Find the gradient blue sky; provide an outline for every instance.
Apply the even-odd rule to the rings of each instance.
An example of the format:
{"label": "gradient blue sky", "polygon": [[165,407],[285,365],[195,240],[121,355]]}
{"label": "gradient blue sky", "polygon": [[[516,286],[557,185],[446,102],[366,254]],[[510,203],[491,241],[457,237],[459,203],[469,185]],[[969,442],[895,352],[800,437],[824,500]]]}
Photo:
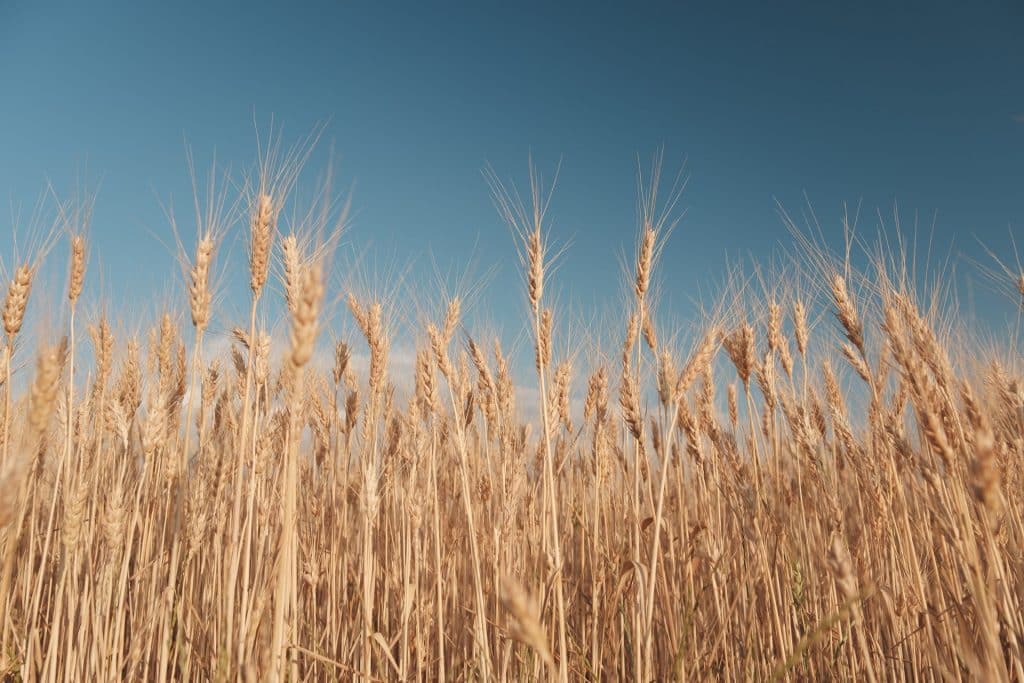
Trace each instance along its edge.
{"label": "gradient blue sky", "polygon": [[[178,272],[151,233],[170,236],[159,201],[171,197],[182,208],[190,195],[182,141],[187,139],[202,161],[215,149],[219,160],[240,169],[254,158],[253,113],[265,123],[272,114],[294,140],[322,121],[329,122],[313,171],[334,146],[342,186],[354,186],[355,219],[345,242],[366,254],[371,272],[395,262],[429,270],[428,250],[457,273],[474,253],[482,270],[500,265],[484,297],[497,310],[519,313],[519,284],[511,238],[492,208],[481,170],[489,162],[501,176],[524,179],[528,152],[549,172],[561,158],[561,178],[552,208],[554,240],[572,243],[557,274],[562,298],[586,311],[620,291],[620,263],[633,241],[636,162],[663,146],[670,169],[686,158],[691,179],[683,200],[688,213],[664,253],[662,277],[666,298],[682,302],[719,275],[730,257],[767,255],[790,242],[773,202],[800,211],[806,193],[830,236],[838,236],[843,202],[863,202],[863,229],[874,230],[873,211],[898,204],[907,224],[918,212],[939,250],[979,257],[974,235],[1004,254],[1024,210],[1024,9],[956,6],[952,3],[862,3],[839,10],[833,3],[719,3],[715,9],[646,3],[307,3],[79,2],[0,1],[0,191],[29,206],[48,178],[63,191],[81,174],[101,184],[93,225],[94,263],[125,297],[167,292]],[[0,235],[10,229],[3,212]]]}

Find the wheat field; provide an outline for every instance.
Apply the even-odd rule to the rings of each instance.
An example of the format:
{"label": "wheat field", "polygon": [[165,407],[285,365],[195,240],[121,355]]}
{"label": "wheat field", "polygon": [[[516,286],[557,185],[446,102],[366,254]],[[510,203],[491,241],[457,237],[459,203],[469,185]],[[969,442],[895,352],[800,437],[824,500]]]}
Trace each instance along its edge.
{"label": "wheat field", "polygon": [[[184,294],[150,325],[106,308],[92,285],[88,203],[55,200],[55,218],[5,269],[0,420],[0,669],[8,681],[775,680],[1024,680],[1022,477],[1024,398],[1016,334],[985,338],[949,305],[948,286],[914,277],[905,254],[871,250],[860,267],[794,235],[799,273],[732,277],[696,321],[676,330],[658,313],[659,255],[676,222],[677,188],[658,194],[658,173],[641,182],[625,319],[606,344],[573,354],[551,292],[556,255],[547,225],[548,188],[532,173],[526,193],[488,175],[510,252],[520,255],[525,311],[502,312],[521,320],[523,348],[510,349],[465,322],[463,296],[438,292],[399,331],[396,299],[338,290],[332,253],[344,221],[288,210],[302,155],[266,156],[235,197],[197,204],[196,225],[178,238]],[[229,226],[246,246],[247,317],[219,311],[218,277]],[[334,299],[358,331],[349,338],[328,332],[323,308]],[[396,342],[416,349],[414,369],[399,377],[388,355]],[[1024,281],[999,267],[1012,315],[1020,305]],[[66,271],[66,291],[32,289],[45,269]]]}

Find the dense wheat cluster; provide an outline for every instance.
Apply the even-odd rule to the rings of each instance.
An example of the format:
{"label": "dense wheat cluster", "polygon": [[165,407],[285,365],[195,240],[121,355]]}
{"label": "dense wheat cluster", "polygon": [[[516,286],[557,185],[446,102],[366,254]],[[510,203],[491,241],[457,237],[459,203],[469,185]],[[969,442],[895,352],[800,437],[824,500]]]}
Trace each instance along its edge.
{"label": "dense wheat cluster", "polygon": [[[249,319],[227,320],[215,289],[231,202],[198,203],[196,237],[179,241],[185,297],[139,335],[103,305],[90,305],[88,212],[62,206],[58,230],[7,269],[3,305],[0,497],[0,666],[9,680],[485,680],[1024,680],[1024,530],[1021,525],[1024,400],[1015,336],[1005,349],[971,338],[893,258],[872,258],[865,272],[817,251],[804,254],[801,289],[793,277],[730,291],[686,330],[660,323],[655,285],[678,194],[657,197],[658,174],[642,182],[628,312],[614,347],[576,353],[553,306],[546,191],[535,177],[525,198],[490,177],[499,214],[509,225],[522,262],[529,353],[514,353],[467,325],[462,298],[446,296],[406,339],[395,340],[395,302],[335,289],[330,256],[334,236],[282,218],[296,177],[294,158],[276,168],[265,162],[236,209],[247,250]],[[324,306],[342,300],[359,335],[334,342],[325,332]],[[70,268],[60,299],[31,285],[42,268]],[[417,349],[412,377],[396,377],[388,356],[398,340]],[[66,240],[71,265],[52,264],[53,239]]]}

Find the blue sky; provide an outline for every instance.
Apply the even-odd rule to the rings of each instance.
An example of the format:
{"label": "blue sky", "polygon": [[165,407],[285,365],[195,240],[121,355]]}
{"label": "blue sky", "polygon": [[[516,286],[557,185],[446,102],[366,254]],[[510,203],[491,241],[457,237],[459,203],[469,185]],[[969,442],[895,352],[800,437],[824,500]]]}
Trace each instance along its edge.
{"label": "blue sky", "polygon": [[[14,204],[31,205],[48,179],[65,192],[80,175],[100,185],[92,234],[94,265],[115,296],[145,298],[171,291],[176,266],[152,233],[170,239],[160,200],[185,209],[190,195],[183,140],[187,139],[202,164],[215,151],[220,162],[241,169],[254,158],[253,115],[265,124],[272,114],[292,141],[326,120],[326,133],[311,166],[311,181],[333,147],[341,186],[353,188],[354,220],[345,245],[365,255],[365,270],[386,274],[410,262],[412,279],[430,275],[432,259],[457,275],[474,256],[480,273],[498,266],[483,296],[498,326],[522,310],[513,242],[491,205],[481,170],[490,163],[501,177],[524,180],[528,153],[549,173],[561,159],[561,174],[552,210],[554,241],[570,244],[556,276],[560,301],[590,315],[616,302],[621,288],[620,263],[633,242],[637,154],[645,160],[662,145],[671,171],[686,158],[690,181],[682,202],[688,212],[663,255],[661,278],[666,302],[680,306],[719,278],[727,261],[751,255],[763,259],[791,243],[774,201],[798,212],[808,196],[829,238],[839,238],[843,202],[862,203],[862,229],[874,231],[873,213],[898,205],[907,225],[917,213],[939,251],[983,258],[974,236],[1004,255],[1024,213],[1024,12],[1020,7],[954,7],[952,3],[862,3],[840,9],[825,3],[718,3],[715,8],[651,3],[255,3],[41,2],[3,0],[0,7],[0,187]],[[242,290],[225,294],[228,309],[235,309]],[[244,254],[224,254],[244,270]],[[11,225],[0,213],[0,235]]]}

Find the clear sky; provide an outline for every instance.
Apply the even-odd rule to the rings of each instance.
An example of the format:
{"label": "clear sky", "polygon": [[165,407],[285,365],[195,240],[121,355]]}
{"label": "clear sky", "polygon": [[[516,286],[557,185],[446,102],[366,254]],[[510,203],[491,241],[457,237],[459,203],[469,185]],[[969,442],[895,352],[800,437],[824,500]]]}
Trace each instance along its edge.
{"label": "clear sky", "polygon": [[[557,274],[563,300],[586,310],[620,292],[620,262],[634,240],[635,165],[663,145],[670,170],[686,159],[691,180],[682,201],[688,212],[665,252],[661,277],[666,298],[681,302],[719,273],[730,258],[767,255],[790,240],[775,210],[775,200],[798,212],[807,194],[829,235],[838,236],[843,202],[863,202],[863,228],[875,229],[871,214],[898,204],[907,224],[917,212],[941,249],[978,257],[975,235],[1003,254],[1024,217],[1024,16],[1020,4],[890,3],[715,3],[716,9],[654,3],[72,2],[1,0],[0,16],[0,189],[16,204],[31,204],[48,178],[63,191],[82,173],[100,185],[92,231],[94,264],[124,297],[164,293],[178,272],[153,234],[169,237],[160,200],[182,206],[190,197],[183,142],[186,138],[202,161],[215,150],[220,161],[240,169],[254,158],[253,115],[265,123],[273,114],[291,140],[328,121],[316,166],[334,146],[342,186],[352,186],[355,216],[345,241],[374,264],[407,263],[428,271],[432,252],[442,269],[458,269],[475,254],[480,270],[500,266],[484,296],[495,310],[516,314],[521,300],[511,238],[492,208],[481,170],[490,163],[501,176],[524,180],[528,153],[549,173],[561,158],[561,177],[552,207],[554,240],[571,245]],[[10,230],[6,212],[0,215],[0,235]]]}

